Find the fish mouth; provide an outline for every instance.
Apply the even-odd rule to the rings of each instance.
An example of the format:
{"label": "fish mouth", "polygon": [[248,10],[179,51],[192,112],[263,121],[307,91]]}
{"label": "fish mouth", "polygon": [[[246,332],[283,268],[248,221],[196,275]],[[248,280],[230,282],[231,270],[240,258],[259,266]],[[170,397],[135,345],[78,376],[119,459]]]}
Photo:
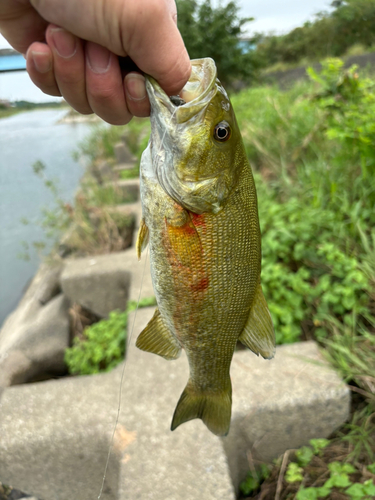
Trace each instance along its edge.
{"label": "fish mouth", "polygon": [[202,109],[208,105],[217,89],[216,85],[217,73],[215,62],[210,58],[191,60],[192,70],[191,75],[188,81],[178,96],[168,96],[156,81],[151,76],[146,76],[146,88],[150,100],[152,112],[165,122],[172,120],[177,123],[183,123],[189,120],[199,113]]}

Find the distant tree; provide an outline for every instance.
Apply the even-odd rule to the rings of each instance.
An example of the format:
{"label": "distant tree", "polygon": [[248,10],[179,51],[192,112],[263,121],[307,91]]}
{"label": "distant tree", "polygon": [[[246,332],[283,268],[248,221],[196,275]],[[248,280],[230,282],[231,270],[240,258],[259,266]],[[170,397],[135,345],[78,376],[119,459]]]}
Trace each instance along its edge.
{"label": "distant tree", "polygon": [[237,80],[249,80],[255,77],[259,64],[252,49],[256,39],[240,40],[244,35],[244,26],[254,18],[244,18],[239,16],[239,7],[235,1],[231,1],[226,4],[221,3],[218,7],[214,7],[210,0],[177,0],[178,18],[178,26],[183,37],[187,49],[191,58],[213,57],[218,68],[218,76],[225,86],[229,86]]}
{"label": "distant tree", "polygon": [[375,45],[375,0],[333,0],[331,6],[335,8],[330,12],[322,12],[317,15],[315,20],[307,23],[285,35],[279,36],[265,36],[261,37],[257,47],[258,60],[267,66],[279,62],[297,62],[304,58],[313,59],[320,59],[329,56],[341,56],[353,45],[360,44],[367,48]]}

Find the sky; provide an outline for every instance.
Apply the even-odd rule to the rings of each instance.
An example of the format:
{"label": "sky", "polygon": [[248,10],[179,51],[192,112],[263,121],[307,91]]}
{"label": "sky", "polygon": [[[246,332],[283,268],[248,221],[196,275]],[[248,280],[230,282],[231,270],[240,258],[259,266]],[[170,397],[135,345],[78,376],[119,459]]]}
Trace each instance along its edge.
{"label": "sky", "polygon": [[[302,25],[305,21],[313,19],[314,14],[323,10],[328,10],[332,0],[237,0],[240,7],[240,12],[243,17],[254,17],[256,21],[250,22],[247,26],[247,30],[249,34],[256,32],[272,32],[276,34],[286,33],[296,27]],[[43,102],[57,99],[44,94],[32,84],[25,71],[0,75],[0,99],[19,100],[23,99],[35,102]],[[11,47],[7,42],[0,34],[0,49]],[[225,4],[229,0],[213,0],[213,4],[217,4],[221,1]]]}
{"label": "sky", "polygon": [[[317,12],[328,9],[332,0],[236,0],[241,9],[241,14],[245,17],[254,17],[256,20],[248,25],[250,31],[265,32],[285,33],[311,19]],[[5,48],[10,46],[0,34],[0,48]],[[221,0],[214,0],[215,4]]]}

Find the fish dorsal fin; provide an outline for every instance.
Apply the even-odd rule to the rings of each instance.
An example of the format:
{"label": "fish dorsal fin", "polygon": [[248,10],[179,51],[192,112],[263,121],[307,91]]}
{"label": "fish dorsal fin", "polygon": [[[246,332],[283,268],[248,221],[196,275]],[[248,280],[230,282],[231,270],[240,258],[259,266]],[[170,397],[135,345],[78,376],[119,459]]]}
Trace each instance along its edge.
{"label": "fish dorsal fin", "polygon": [[275,353],[275,335],[271,316],[260,284],[259,283],[247,322],[243,331],[239,338],[242,343],[257,355],[261,354],[262,358],[269,359],[273,357]]}
{"label": "fish dorsal fin", "polygon": [[146,248],[149,241],[149,230],[144,218],[142,218],[139,229],[136,244],[136,249],[138,258],[140,261],[142,251]]}
{"label": "fish dorsal fin", "polygon": [[141,350],[159,355],[168,360],[177,359],[181,352],[181,347],[178,341],[165,325],[158,309],[156,310],[153,317],[137,338],[136,345]]}

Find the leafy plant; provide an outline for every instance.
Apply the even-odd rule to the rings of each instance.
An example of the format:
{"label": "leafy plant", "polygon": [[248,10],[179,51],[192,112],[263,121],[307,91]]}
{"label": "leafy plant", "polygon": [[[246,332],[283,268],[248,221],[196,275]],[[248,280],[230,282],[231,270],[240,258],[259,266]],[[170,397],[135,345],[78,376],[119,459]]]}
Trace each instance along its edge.
{"label": "leafy plant", "polygon": [[240,485],[240,490],[244,495],[248,495],[253,492],[257,490],[262,482],[269,476],[270,471],[270,467],[265,464],[261,464],[258,469],[248,473],[246,479]]}
{"label": "leafy plant", "polygon": [[65,351],[65,361],[71,374],[77,374],[86,375],[98,373],[102,371],[109,371],[122,361],[125,351],[126,331],[128,312],[114,311],[110,313],[109,318],[98,322],[85,329],[81,338],[76,337],[73,342],[73,346]]}
{"label": "leafy plant", "polygon": [[[133,301],[129,301],[125,312],[115,311],[111,312],[108,319],[104,319],[85,328],[81,337],[75,337],[73,341],[73,346],[69,348],[65,351],[65,362],[68,367],[69,373],[76,375],[88,375],[111,370],[123,360],[125,354],[126,348],[127,325],[129,313],[137,308],[137,302]],[[155,297],[140,299],[138,307],[148,307],[156,304]]]}
{"label": "leafy plant", "polygon": [[302,325],[310,320],[310,330],[316,330],[317,335],[324,338],[328,334],[326,318],[328,314],[337,317],[346,324],[352,324],[353,312],[357,315],[365,315],[367,311],[369,283],[355,256],[349,256],[338,247],[337,235],[339,231],[335,212],[301,205],[301,199],[293,198],[281,203],[260,184],[259,195],[259,207],[262,232],[262,283],[273,319],[278,343],[294,342],[300,338]]}
{"label": "leafy plant", "polygon": [[290,483],[299,482],[303,480],[303,470],[298,464],[294,462],[290,462],[287,469],[286,474],[286,478],[285,476],[286,481]]}

